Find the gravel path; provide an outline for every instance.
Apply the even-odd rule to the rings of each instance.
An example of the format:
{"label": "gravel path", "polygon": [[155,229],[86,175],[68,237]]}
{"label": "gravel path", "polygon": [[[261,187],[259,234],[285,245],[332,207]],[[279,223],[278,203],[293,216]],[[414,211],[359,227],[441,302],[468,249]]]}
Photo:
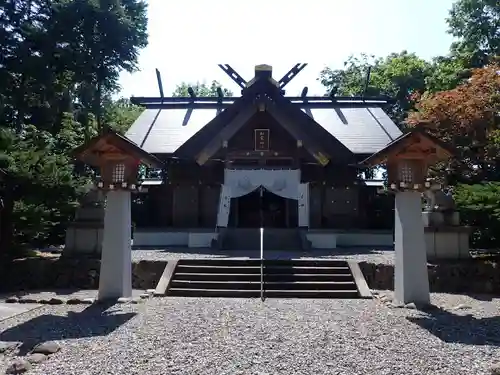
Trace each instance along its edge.
{"label": "gravel path", "polygon": [[[104,314],[94,307],[87,310],[79,306],[47,306],[0,323],[0,341],[20,340],[27,337],[48,340],[60,340],[63,349],[28,373],[33,375],[64,374],[201,374],[315,374],[433,374],[490,374],[489,369],[500,361],[500,322],[498,316],[500,300],[480,301],[467,297],[433,294],[433,302],[446,309],[432,315],[414,310],[390,308],[380,300],[274,300],[226,299],[156,298],[137,305],[121,305],[112,307]],[[0,358],[0,372],[5,363]],[[461,309],[451,309],[462,304]]]}
{"label": "gravel path", "polygon": [[[307,258],[340,259],[346,259],[383,264],[393,264],[394,251],[390,250],[350,249],[318,250],[307,252],[275,251],[269,250],[265,252],[266,259],[272,259]],[[132,251],[132,258],[137,261],[142,260],[164,260],[180,258],[245,258],[260,258],[260,251],[220,251],[212,249],[205,249],[171,248],[169,249],[137,249]]]}

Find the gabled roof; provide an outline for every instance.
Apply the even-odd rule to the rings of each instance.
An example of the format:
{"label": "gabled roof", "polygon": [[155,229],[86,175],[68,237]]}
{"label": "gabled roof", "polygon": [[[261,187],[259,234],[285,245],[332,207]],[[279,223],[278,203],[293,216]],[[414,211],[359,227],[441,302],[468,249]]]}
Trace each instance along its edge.
{"label": "gabled roof", "polygon": [[256,102],[266,101],[272,104],[269,113],[283,126],[289,131],[303,136],[304,140],[309,139],[316,144],[316,148],[341,159],[348,155],[358,154],[369,155],[382,149],[403,133],[379,106],[389,103],[385,98],[370,99],[362,97],[286,97],[277,83],[272,79],[270,71],[261,72],[256,69],[256,76],[242,91],[242,96],[237,98],[162,98],[131,98],[132,103],[144,105],[146,109],[127,132],[126,136],[146,151],[155,154],[167,154],[183,157],[198,152],[218,136],[223,129],[230,135],[226,125],[241,126],[241,113],[256,106]]}
{"label": "gabled roof", "polygon": [[[372,154],[382,149],[403,133],[380,107],[369,104],[365,107],[325,108],[308,108],[302,105],[301,110],[307,114],[329,134],[337,139],[355,154]],[[188,108],[156,109],[146,108],[125,135],[149,153],[158,154],[171,154],[175,152],[188,140],[218,115],[216,108],[197,108],[189,110]]]}

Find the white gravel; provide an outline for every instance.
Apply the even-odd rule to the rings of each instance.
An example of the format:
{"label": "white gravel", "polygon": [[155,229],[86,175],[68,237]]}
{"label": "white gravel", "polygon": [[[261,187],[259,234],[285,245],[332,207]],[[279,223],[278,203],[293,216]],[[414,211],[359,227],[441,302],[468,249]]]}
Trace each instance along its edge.
{"label": "white gravel", "polygon": [[[265,250],[265,259],[272,259],[307,258],[336,259],[345,259],[369,262],[383,264],[394,264],[394,250],[388,250],[366,249],[357,248],[353,249],[314,250],[309,252],[298,252]],[[205,249],[172,248],[168,249],[135,249],[131,252],[133,261],[146,260],[163,260],[185,258],[260,258],[260,251],[247,251],[243,250],[233,251],[224,250],[219,252],[213,249]]]}
{"label": "white gravel", "polygon": [[[83,374],[201,374],[406,374],[490,374],[489,369],[500,361],[500,322],[497,316],[500,306],[500,300],[480,301],[468,297],[434,294],[433,302],[449,310],[433,316],[414,310],[390,308],[379,300],[280,300],[218,299],[174,298],[152,299],[137,305],[122,305],[113,307],[103,316],[99,311],[78,314],[85,308],[78,306],[48,306],[0,323],[0,341],[37,337],[46,340],[60,339],[62,350],[43,363],[35,367],[29,374]],[[442,340],[419,325],[425,325],[437,331]],[[117,321],[127,321],[112,332],[111,327]],[[461,304],[461,310],[452,309]],[[0,371],[4,364],[0,358]]]}

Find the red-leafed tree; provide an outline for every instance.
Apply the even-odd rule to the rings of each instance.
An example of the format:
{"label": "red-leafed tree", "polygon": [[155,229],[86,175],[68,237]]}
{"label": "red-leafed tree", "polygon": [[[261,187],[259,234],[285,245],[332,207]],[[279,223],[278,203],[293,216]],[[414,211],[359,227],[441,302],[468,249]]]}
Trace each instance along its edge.
{"label": "red-leafed tree", "polygon": [[494,64],[475,70],[468,81],[449,91],[444,91],[421,97],[416,107],[417,111],[410,114],[407,120],[408,126],[422,126],[447,143],[456,150],[456,156],[445,166],[440,166],[437,172],[447,183],[454,184],[459,182],[470,183],[485,181],[500,181],[500,65]]}

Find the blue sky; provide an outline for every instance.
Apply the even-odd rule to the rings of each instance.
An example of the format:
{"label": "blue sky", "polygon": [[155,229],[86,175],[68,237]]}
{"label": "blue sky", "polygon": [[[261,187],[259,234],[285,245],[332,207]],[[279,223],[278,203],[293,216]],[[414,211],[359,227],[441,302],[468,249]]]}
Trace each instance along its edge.
{"label": "blue sky", "polygon": [[405,49],[427,59],[447,52],[452,39],[446,32],[447,27],[445,21],[453,0],[251,0],[149,0],[149,46],[141,53],[139,61],[140,72],[122,74],[120,81],[122,88],[121,96],[158,96],[155,68],[160,69],[166,94],[170,94],[178,83],[185,81],[189,82],[217,80],[237,94],[239,87],[217,67],[217,63],[229,63],[248,81],[253,75],[253,69],[256,64],[269,64],[273,66],[275,78],[279,78],[296,63],[305,62],[309,64],[287,87],[287,94],[299,94],[304,85],[309,87],[309,94],[323,94],[324,90],[317,79],[324,65],[339,69],[350,54],[364,53],[382,56]]}

